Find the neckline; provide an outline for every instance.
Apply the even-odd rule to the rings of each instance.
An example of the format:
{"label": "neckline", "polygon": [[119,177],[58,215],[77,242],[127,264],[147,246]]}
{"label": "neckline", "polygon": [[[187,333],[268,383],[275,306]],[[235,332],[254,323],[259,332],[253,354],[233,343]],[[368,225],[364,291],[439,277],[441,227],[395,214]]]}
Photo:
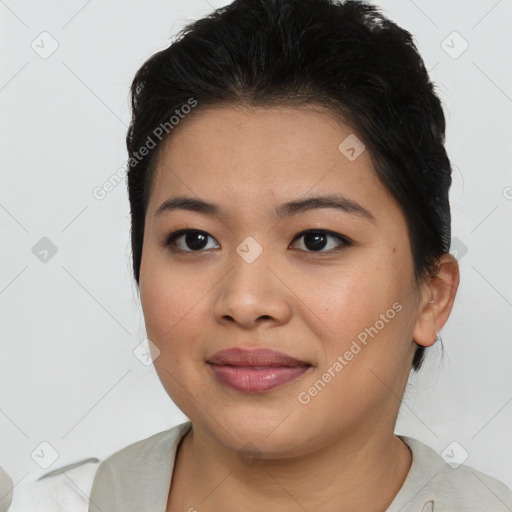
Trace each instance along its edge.
{"label": "neckline", "polygon": [[[440,463],[436,452],[416,439],[408,436],[395,434],[407,447],[411,454],[411,465],[405,479],[390,505],[388,507],[385,512],[397,512],[403,510],[406,504],[410,503],[412,495],[414,497],[431,478],[433,470],[438,471]],[[170,457],[172,465],[168,474],[165,498],[165,507],[162,512],[167,511],[167,502],[169,498],[174,470],[179,447],[184,438],[193,427],[193,423],[189,420],[175,427],[178,431],[171,450]],[[431,502],[431,508],[426,510],[434,510],[434,498],[426,499],[423,505],[426,506]],[[430,468],[428,471],[426,467]]]}

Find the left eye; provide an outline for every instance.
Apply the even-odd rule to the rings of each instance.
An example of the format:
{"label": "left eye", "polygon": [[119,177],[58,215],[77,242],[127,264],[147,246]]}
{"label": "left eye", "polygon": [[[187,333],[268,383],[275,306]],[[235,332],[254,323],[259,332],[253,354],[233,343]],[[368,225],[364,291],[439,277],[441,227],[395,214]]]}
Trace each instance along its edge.
{"label": "left eye", "polygon": [[304,239],[302,244],[307,252],[331,252],[329,251],[323,251],[324,248],[333,249],[333,244],[329,245],[328,240],[337,239],[342,243],[334,244],[334,250],[336,250],[351,245],[349,240],[341,235],[329,231],[321,230],[308,230],[297,235],[292,243],[296,240]]}
{"label": "left eye", "polygon": [[[208,233],[198,230],[180,230],[170,235],[166,241],[166,245],[171,246],[176,245],[179,250],[187,252],[199,252],[204,249],[211,249],[217,247],[208,247],[206,242],[209,238],[215,240]],[[183,237],[184,242],[182,244],[175,242]],[[190,249],[186,249],[188,245]]]}

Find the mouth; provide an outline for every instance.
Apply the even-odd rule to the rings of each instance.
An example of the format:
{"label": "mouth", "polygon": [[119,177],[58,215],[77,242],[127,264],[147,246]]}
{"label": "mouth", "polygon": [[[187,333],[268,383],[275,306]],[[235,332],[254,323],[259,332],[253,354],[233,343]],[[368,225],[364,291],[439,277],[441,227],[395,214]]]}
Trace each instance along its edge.
{"label": "mouth", "polygon": [[216,353],[206,361],[216,379],[221,383],[235,390],[251,393],[259,393],[271,390],[301,377],[312,368],[313,364],[271,349],[255,349],[251,350],[235,348],[231,348]]}

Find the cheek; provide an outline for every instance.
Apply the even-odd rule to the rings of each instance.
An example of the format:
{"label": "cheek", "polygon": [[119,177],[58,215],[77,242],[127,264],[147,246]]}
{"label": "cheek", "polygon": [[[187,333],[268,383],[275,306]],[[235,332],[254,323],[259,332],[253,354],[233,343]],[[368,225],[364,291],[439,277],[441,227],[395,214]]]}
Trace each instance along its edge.
{"label": "cheek", "polygon": [[[343,404],[344,415],[336,416],[335,421],[345,422],[348,417],[355,418],[372,410],[379,409],[389,395],[389,389],[393,389],[395,381],[401,373],[409,347],[405,333],[409,327],[410,312],[404,302],[407,286],[404,274],[390,268],[382,260],[372,268],[366,265],[364,270],[355,271],[353,266],[351,271],[318,282],[315,293],[310,290],[304,303],[312,310],[307,314],[308,308],[303,310],[310,323],[309,327],[320,341],[317,349],[324,352],[319,359],[318,372],[303,384],[301,398],[311,398],[310,410],[320,417],[333,404]],[[303,292],[308,292],[305,285]]]}
{"label": "cheek", "polygon": [[151,265],[151,271],[145,273],[143,287],[141,278],[141,299],[148,338],[155,344],[159,351],[158,357],[154,358],[154,367],[163,386],[172,400],[182,410],[190,412],[190,389],[196,389],[196,394],[200,395],[201,367],[198,363],[203,363],[204,355],[205,323],[208,313],[208,304],[204,296],[210,288],[196,276],[195,279],[184,271],[173,271],[165,266]]}
{"label": "cheek", "polygon": [[174,271],[167,266],[155,264],[151,266],[151,270],[144,273],[144,280],[141,279],[141,300],[148,336],[151,341],[157,345],[161,352],[166,352],[174,358],[180,357],[182,350],[191,351],[201,338],[201,332],[208,306],[205,296],[209,287],[197,277],[182,269]]}
{"label": "cheek", "polygon": [[354,356],[354,360],[370,360],[383,357],[383,352],[393,340],[397,339],[404,326],[405,308],[403,302],[406,285],[403,281],[403,276],[391,262],[386,262],[381,259],[379,263],[358,268],[353,267],[345,272],[339,270],[316,281],[315,285],[308,283],[303,284],[302,295],[307,306],[303,313],[308,316],[317,335],[322,340],[326,359],[323,363],[330,364],[352,347],[354,352],[358,351],[357,346],[352,345],[355,340],[362,350],[357,354],[370,353],[367,357]]}

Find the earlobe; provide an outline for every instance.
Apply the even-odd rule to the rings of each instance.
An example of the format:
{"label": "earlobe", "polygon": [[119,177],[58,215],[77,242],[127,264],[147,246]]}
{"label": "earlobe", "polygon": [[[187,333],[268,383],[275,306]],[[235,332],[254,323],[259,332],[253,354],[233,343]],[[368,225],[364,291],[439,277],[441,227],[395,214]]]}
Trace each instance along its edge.
{"label": "earlobe", "polygon": [[414,341],[418,344],[427,347],[431,346],[436,342],[439,337],[439,332],[447,321],[452,309],[459,284],[460,278],[458,262],[453,255],[446,253],[440,257],[438,264],[438,271],[435,276],[432,276],[429,283],[425,286],[423,295],[420,301],[417,320],[413,335]]}

